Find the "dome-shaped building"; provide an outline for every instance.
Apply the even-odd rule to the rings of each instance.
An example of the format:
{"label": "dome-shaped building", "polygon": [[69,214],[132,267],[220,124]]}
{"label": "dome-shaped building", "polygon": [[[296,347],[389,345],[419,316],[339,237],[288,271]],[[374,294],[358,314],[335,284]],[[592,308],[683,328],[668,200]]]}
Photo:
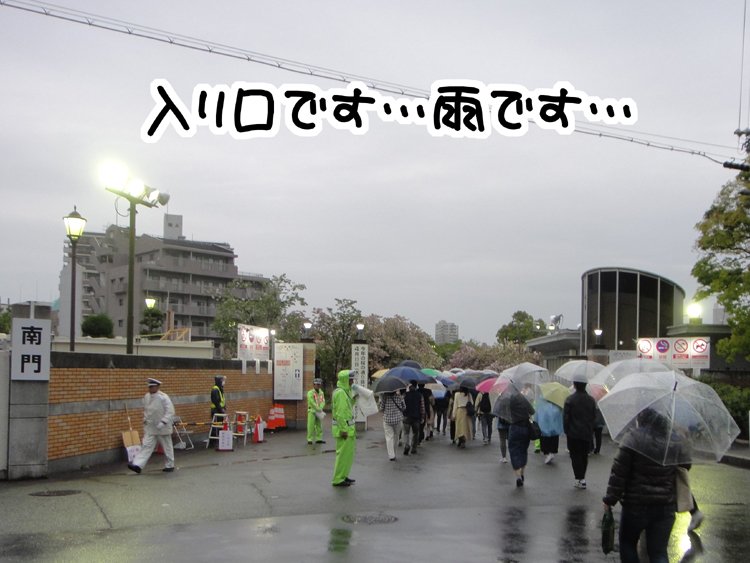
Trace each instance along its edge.
{"label": "dome-shaped building", "polygon": [[[685,295],[684,289],[672,281],[652,273],[633,269],[616,267],[590,269],[582,275],[582,303],[581,352],[593,348],[603,348],[611,350],[635,350],[637,338],[658,337],[667,336],[667,327],[682,324]],[[600,336],[596,335],[595,330],[601,330]]]}

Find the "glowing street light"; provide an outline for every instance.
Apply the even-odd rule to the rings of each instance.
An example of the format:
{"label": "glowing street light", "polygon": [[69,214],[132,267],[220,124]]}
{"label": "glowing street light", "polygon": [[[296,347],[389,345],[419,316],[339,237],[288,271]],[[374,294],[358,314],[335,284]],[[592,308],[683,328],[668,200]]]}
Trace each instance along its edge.
{"label": "glowing street light", "polygon": [[75,205],[73,212],[63,218],[67,235],[71,244],[71,294],[70,317],[70,328],[69,349],[70,353],[75,351],[75,339],[76,325],[75,321],[76,289],[76,249],[77,243],[84,232],[86,221],[77,211]]}
{"label": "glowing street light", "polygon": [[134,328],[134,277],[136,205],[143,205],[150,208],[166,205],[170,198],[169,194],[161,192],[144,184],[141,180],[130,177],[126,167],[118,163],[112,162],[106,162],[100,169],[100,177],[105,186],[105,189],[119,197],[126,199],[129,203],[129,259],[128,266],[127,311],[126,354],[133,354]]}

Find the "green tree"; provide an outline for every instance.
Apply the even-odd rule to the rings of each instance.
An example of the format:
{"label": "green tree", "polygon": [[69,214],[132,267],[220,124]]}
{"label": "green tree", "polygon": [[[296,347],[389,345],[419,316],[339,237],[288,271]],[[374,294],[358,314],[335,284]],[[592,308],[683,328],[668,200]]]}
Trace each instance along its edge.
{"label": "green tree", "polygon": [[335,307],[323,309],[317,308],[313,309],[313,331],[318,343],[317,350],[317,357],[320,361],[321,374],[329,385],[334,383],[336,375],[340,369],[347,369],[351,363],[351,348],[356,332],[356,324],[361,321],[362,315],[354,300],[336,298]]}
{"label": "green tree", "polygon": [[700,234],[695,246],[701,255],[692,270],[692,274],[700,285],[696,294],[698,300],[714,295],[718,303],[723,306],[728,316],[728,324],[731,330],[731,336],[718,342],[717,351],[731,362],[738,355],[750,359],[750,221],[748,214],[750,206],[750,197],[739,193],[748,188],[750,176],[742,172],[736,179],[724,185],[711,206],[696,227]]}
{"label": "green tree", "polygon": [[497,332],[496,336],[498,343],[514,343],[523,344],[529,340],[546,334],[546,325],[542,319],[535,319],[528,313],[520,310],[513,313],[511,322],[502,326]]}
{"label": "green tree", "polygon": [[9,309],[7,309],[0,314],[0,333],[4,333],[9,334],[11,330],[11,313]]}
{"label": "green tree", "polygon": [[82,321],[81,327],[82,335],[84,336],[113,338],[113,321],[108,315],[104,314],[91,315]]}
{"label": "green tree", "polygon": [[215,298],[217,302],[217,309],[213,327],[221,337],[227,354],[234,354],[237,346],[237,324],[248,324],[277,330],[277,339],[281,340],[296,341],[299,337],[299,330],[294,334],[288,333],[298,320],[298,315],[288,319],[294,307],[308,305],[300,293],[306,289],[305,285],[292,282],[284,273],[263,283],[255,284],[237,280],[227,285]]}
{"label": "green tree", "polygon": [[463,344],[459,339],[458,341],[450,343],[439,344],[435,344],[434,347],[435,352],[441,357],[442,363],[438,366],[434,366],[439,370],[443,365],[447,364],[454,353],[460,349]]}
{"label": "green tree", "polygon": [[162,332],[164,317],[164,313],[156,307],[151,308],[145,308],[142,314],[142,318],[140,323],[142,328],[140,333],[143,335],[157,334]]}

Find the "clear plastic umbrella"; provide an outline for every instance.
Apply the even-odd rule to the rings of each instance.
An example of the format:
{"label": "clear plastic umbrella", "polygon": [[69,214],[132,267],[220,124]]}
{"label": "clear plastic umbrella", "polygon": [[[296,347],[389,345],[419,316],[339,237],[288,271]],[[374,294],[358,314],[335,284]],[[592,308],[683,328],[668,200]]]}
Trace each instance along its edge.
{"label": "clear plastic umbrella", "polygon": [[613,439],[623,446],[634,450],[663,465],[719,461],[739,434],[738,426],[715,391],[709,386],[675,371],[632,374],[624,377],[598,404]]}
{"label": "clear plastic umbrella", "polygon": [[583,382],[587,383],[606,366],[599,363],[587,360],[572,360],[564,364],[555,372],[554,376],[559,379],[570,382]]}
{"label": "clear plastic umbrella", "polygon": [[[539,394],[539,385],[546,382],[550,381],[549,371],[547,369],[529,362],[524,362],[502,371],[491,391],[500,393],[498,400],[509,398],[512,392],[523,392],[524,397],[526,398],[533,404]],[[508,379],[509,383],[505,383],[504,379]],[[504,416],[501,418],[509,419]]]}
{"label": "clear plastic umbrella", "polygon": [[621,379],[628,375],[635,373],[646,373],[670,371],[669,367],[655,360],[640,358],[632,358],[611,363],[594,375],[589,382],[595,384],[602,385],[611,390]]}

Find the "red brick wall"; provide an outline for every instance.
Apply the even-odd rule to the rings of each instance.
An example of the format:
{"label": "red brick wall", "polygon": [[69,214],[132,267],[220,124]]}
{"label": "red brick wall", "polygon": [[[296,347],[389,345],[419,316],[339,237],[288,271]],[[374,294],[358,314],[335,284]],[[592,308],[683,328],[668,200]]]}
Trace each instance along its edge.
{"label": "red brick wall", "polygon": [[[210,419],[210,392],[216,375],[227,375],[226,392],[228,411],[233,417],[235,411],[247,411],[252,416],[259,415],[266,421],[273,402],[273,376],[267,373],[265,364],[257,375],[253,365],[249,365],[244,376],[239,369],[191,369],[187,368],[151,369],[52,367],[49,385],[48,454],[49,461],[107,451],[123,447],[122,432],[129,428],[125,401],[137,406],[128,409],[132,427],[142,435],[142,409],[140,401],[147,391],[146,380],[150,376],[162,381],[161,390],[169,395],[175,405],[175,412],[184,422],[201,424],[190,428],[199,433],[205,433]],[[287,427],[305,428],[306,423],[306,400],[300,401],[276,401],[284,407]],[[305,345],[303,384],[305,393],[311,388],[314,375],[315,345]],[[68,414],[59,414],[54,411],[74,410],[78,412]],[[254,393],[254,397],[241,397],[249,392]]]}

